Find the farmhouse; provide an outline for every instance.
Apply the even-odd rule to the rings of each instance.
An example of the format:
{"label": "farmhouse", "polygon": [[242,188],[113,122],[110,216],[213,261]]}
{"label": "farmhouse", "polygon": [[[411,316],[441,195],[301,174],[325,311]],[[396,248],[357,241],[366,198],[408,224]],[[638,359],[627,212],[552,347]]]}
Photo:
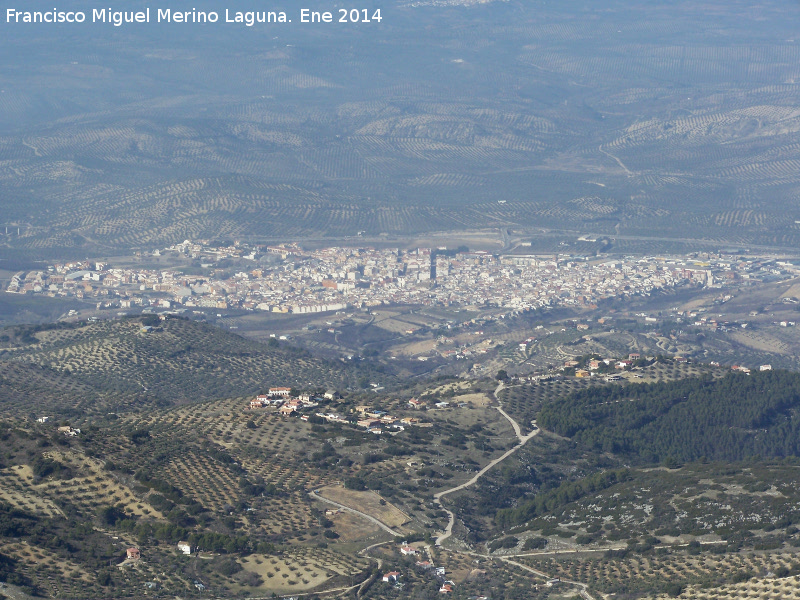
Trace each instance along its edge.
{"label": "farmhouse", "polygon": [[192,552],[192,547],[188,542],[182,541],[177,543],[177,547],[178,551],[185,555],[190,555]]}
{"label": "farmhouse", "polygon": [[400,547],[400,551],[404,556],[411,555],[417,555],[418,553],[416,549],[412,547],[407,544],[405,544]]}
{"label": "farmhouse", "polygon": [[126,552],[127,558],[127,559],[132,560],[139,560],[140,558],[140,550],[137,548],[128,548]]}
{"label": "farmhouse", "polygon": [[59,432],[63,433],[68,436],[74,437],[80,434],[81,430],[77,428],[73,428],[70,426],[60,426],[58,429]]}
{"label": "farmhouse", "polygon": [[393,571],[383,575],[382,581],[385,582],[392,583],[396,582],[400,575],[400,573],[395,571]]}
{"label": "farmhouse", "polygon": [[291,388],[285,387],[277,387],[273,388],[269,388],[269,393],[268,391],[269,396],[277,396],[286,397],[290,396]]}

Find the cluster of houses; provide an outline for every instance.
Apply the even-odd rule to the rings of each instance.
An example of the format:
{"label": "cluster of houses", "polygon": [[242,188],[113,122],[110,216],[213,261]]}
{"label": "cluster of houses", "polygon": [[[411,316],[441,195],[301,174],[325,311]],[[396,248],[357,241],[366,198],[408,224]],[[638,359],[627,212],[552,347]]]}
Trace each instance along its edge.
{"label": "cluster of houses", "polygon": [[590,359],[584,368],[578,368],[580,365],[579,361],[573,360],[568,360],[564,362],[562,369],[572,368],[576,368],[575,376],[579,378],[595,376],[595,372],[603,366],[612,366],[617,370],[627,370],[631,368],[635,362],[641,358],[640,353],[630,353],[626,359],[614,359],[610,358],[602,359]]}
{"label": "cluster of houses", "polygon": [[384,428],[392,428],[402,432],[406,426],[419,424],[419,419],[412,417],[398,418],[388,414],[384,411],[376,409],[370,406],[357,406],[356,411],[360,414],[361,418],[357,421],[357,425],[364,428],[373,433],[380,434],[384,431]]}
{"label": "cluster of houses", "polygon": [[[431,561],[427,560],[417,560],[416,567],[425,571],[432,571],[436,577],[442,583],[438,593],[446,594],[453,593],[455,586],[455,582],[445,579],[446,573],[444,567],[435,567]],[[403,585],[398,581],[402,574],[397,571],[391,571],[383,575],[382,581],[386,583],[391,583],[400,589]],[[420,552],[405,541],[400,547],[400,553],[404,556],[418,556]]]}
{"label": "cluster of houses", "polygon": [[[331,423],[337,423],[357,425],[374,434],[382,434],[388,429],[392,429],[398,432],[403,431],[407,426],[420,425],[420,419],[413,417],[397,418],[371,406],[364,405],[355,407],[359,415],[358,421],[334,412],[317,412],[313,415]],[[336,392],[326,392],[323,397],[313,397],[308,394],[301,394],[293,395],[291,388],[285,387],[270,388],[267,394],[259,395],[250,401],[249,408],[254,411],[270,407],[277,408],[279,413],[286,416],[294,415],[302,410],[316,407],[325,400],[331,400],[337,397]],[[409,404],[414,408],[425,407],[422,402],[412,398]],[[300,416],[301,420],[308,421],[311,415],[307,413]]]}
{"label": "cluster of houses", "polygon": [[[75,437],[81,434],[81,429],[72,427],[67,425],[57,427],[58,432],[70,437]],[[37,417],[36,422],[40,424],[45,424],[49,422],[51,417],[47,416]]]}
{"label": "cluster of houses", "polygon": [[81,429],[77,428],[74,428],[70,426],[58,426],[58,432],[62,433],[67,436],[71,437],[75,437],[81,434]]}
{"label": "cluster of houses", "polygon": [[317,407],[319,403],[317,398],[313,398],[308,394],[300,394],[292,397],[291,388],[285,387],[269,388],[268,394],[263,395],[259,395],[254,399],[250,401],[250,409],[260,409],[268,407],[278,407],[280,414],[287,416],[291,415],[303,409]]}

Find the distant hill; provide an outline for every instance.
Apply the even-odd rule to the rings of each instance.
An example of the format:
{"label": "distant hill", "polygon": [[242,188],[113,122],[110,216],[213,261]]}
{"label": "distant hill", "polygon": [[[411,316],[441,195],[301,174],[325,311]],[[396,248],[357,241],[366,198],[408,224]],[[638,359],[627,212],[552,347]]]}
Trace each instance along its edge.
{"label": "distant hill", "polygon": [[147,317],[73,325],[30,326],[11,329],[13,350],[0,351],[0,407],[17,414],[48,413],[67,415],[90,411],[122,411],[147,406],[162,406],[257,393],[275,385],[286,385],[308,390],[329,387],[344,388],[378,380],[385,383],[389,377],[370,370],[369,365],[352,365],[318,359],[304,351],[276,341],[268,345],[244,338],[206,324],[183,319],[153,320],[151,329],[146,329]]}
{"label": "distant hill", "polygon": [[338,27],[300,26],[298,15],[275,37],[259,27],[203,26],[203,45],[196,44],[198,28],[187,24],[179,36],[149,27],[128,27],[124,40],[114,36],[117,28],[94,27],[89,35],[74,36],[69,29],[6,26],[0,51],[18,58],[0,68],[0,144],[0,249],[22,259],[157,248],[189,238],[284,239],[394,235],[507,227],[539,232],[543,227],[568,231],[544,247],[562,250],[582,233],[615,237],[614,247],[624,252],[634,241],[642,253],[663,247],[665,239],[739,248],[756,244],[796,248],[800,242],[798,203],[800,157],[797,70],[800,53],[789,2],[760,7],[757,19],[743,17],[752,9],[746,1],[728,2],[711,13],[703,2],[675,11],[671,2],[485,2],[442,0],[370,2],[383,10],[383,20]]}

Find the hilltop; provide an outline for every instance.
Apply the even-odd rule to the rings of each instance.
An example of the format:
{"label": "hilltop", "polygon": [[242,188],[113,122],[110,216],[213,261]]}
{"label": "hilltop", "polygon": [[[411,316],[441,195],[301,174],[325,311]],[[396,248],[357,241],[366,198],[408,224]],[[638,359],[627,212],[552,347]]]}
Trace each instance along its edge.
{"label": "hilltop", "polygon": [[[368,363],[354,365],[319,359],[302,350],[276,340],[263,344],[203,323],[180,318],[145,317],[83,323],[13,327],[3,331],[6,341],[0,344],[0,405],[12,414],[27,415],[31,412],[67,415],[113,412],[156,406],[164,406],[258,393],[271,386],[281,385],[320,388],[364,387],[373,381],[389,381],[390,377],[372,369]],[[31,405],[30,397],[37,397],[36,403]]]}

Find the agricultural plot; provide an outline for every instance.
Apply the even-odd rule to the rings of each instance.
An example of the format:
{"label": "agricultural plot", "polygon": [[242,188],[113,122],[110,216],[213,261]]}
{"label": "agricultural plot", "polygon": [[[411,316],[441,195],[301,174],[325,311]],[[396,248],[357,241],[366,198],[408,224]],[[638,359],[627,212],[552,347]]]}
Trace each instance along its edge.
{"label": "agricultural plot", "polygon": [[66,501],[86,515],[94,516],[100,507],[119,505],[128,513],[138,516],[148,516],[152,518],[164,518],[161,513],[135,494],[131,489],[117,481],[104,470],[99,462],[74,453],[66,454],[53,452],[44,454],[44,458],[51,458],[72,469],[81,475],[68,479],[46,479],[39,482],[28,465],[21,465],[4,470],[2,474],[4,485],[3,495],[12,505],[35,514],[43,514],[49,516],[64,516],[63,511],[57,506]]}
{"label": "agricultural plot", "polygon": [[282,490],[289,491],[307,490],[329,484],[333,480],[339,477],[340,473],[334,474],[321,471],[309,466],[293,463],[287,458],[286,462],[268,458],[261,460],[244,460],[243,465],[248,471],[263,478]]}
{"label": "agricultural plot", "polygon": [[[604,593],[634,593],[645,594],[649,597],[666,598],[667,594],[659,595],[655,590],[664,589],[669,583],[683,585],[687,590],[679,597],[686,598],[719,598],[772,597],[773,588],[779,597],[791,598],[800,590],[796,577],[785,577],[789,570],[798,568],[797,553],[751,554],[738,554],[687,556],[683,554],[654,555],[632,558],[537,558],[526,556],[516,557],[517,561],[557,577],[585,583]],[[774,573],[784,573],[783,577],[776,578]],[[787,596],[780,595],[783,590],[790,592]],[[756,579],[742,583],[742,579],[749,580],[751,576]],[[761,596],[759,592],[766,592],[768,596]],[[759,593],[750,595],[749,590]],[[745,593],[739,596],[736,591]]]}
{"label": "agricultural plot", "polygon": [[377,525],[364,519],[364,518],[345,511],[338,511],[334,508],[330,514],[326,509],[326,517],[334,523],[334,530],[339,536],[338,541],[344,543],[357,542],[383,533],[383,530]]}
{"label": "agricultural plot", "polygon": [[240,563],[247,571],[258,574],[263,580],[263,584],[255,589],[265,592],[288,593],[310,590],[330,586],[335,583],[343,585],[352,585],[359,580],[358,576],[371,564],[365,559],[344,555],[328,549],[310,548],[301,548],[287,552],[281,556],[251,555],[242,558]]}
{"label": "agricultural plot", "polygon": [[499,396],[505,410],[524,428],[530,428],[529,424],[534,420],[539,409],[544,403],[586,387],[601,384],[591,378],[570,378],[558,381],[549,381],[538,383],[507,387],[502,390]]}
{"label": "agricultural plot", "polygon": [[[107,412],[124,411],[134,406],[183,403],[212,398],[232,397],[262,392],[271,385],[329,386],[346,387],[358,372],[360,367],[330,363],[290,349],[272,348],[210,326],[186,320],[172,319],[163,322],[158,332],[142,333],[140,320],[103,321],[82,327],[47,330],[33,334],[36,341],[0,358],[0,391],[7,390],[3,401],[20,412],[25,407],[18,394],[54,385],[54,390],[43,389],[40,408],[58,413],[74,413],[93,405],[91,410]],[[384,380],[384,376],[375,373],[373,379]]]}
{"label": "agricultural plot", "polygon": [[[693,585],[688,585],[678,598],[688,598],[700,600],[726,600],[750,598],[796,600],[800,595],[800,576],[787,577],[753,578],[748,581],[716,587],[709,589]],[[658,596],[659,600],[663,600],[665,596]]]}
{"label": "agricultural plot", "polygon": [[307,497],[305,492],[295,492],[282,497],[267,499],[258,503],[259,511],[252,520],[254,521],[253,529],[269,536],[282,536],[299,535],[311,528],[316,527],[318,523],[317,519],[312,515]]}
{"label": "agricultural plot", "polygon": [[28,465],[19,465],[0,471],[0,477],[4,484],[0,490],[0,499],[11,506],[35,514],[50,517],[64,517],[63,511],[53,502],[49,499],[29,490],[28,487],[34,480],[33,472]]}
{"label": "agricultural plot", "polygon": [[74,596],[82,593],[89,598],[102,590],[96,583],[94,575],[82,565],[55,555],[47,549],[26,543],[3,542],[0,544],[0,553],[12,557],[20,563],[20,571],[39,587],[47,592],[49,596],[54,598]]}
{"label": "agricultural plot", "polygon": [[319,495],[348,507],[370,515],[390,527],[399,527],[410,520],[408,516],[392,504],[384,500],[377,494],[371,491],[360,492],[346,489],[340,486],[328,486],[318,490]]}
{"label": "agricultural plot", "polygon": [[224,512],[223,507],[236,505],[240,498],[238,479],[231,471],[215,460],[196,452],[187,452],[179,456],[174,457],[162,470],[168,481],[179,482],[179,486],[185,495],[196,499],[205,507],[215,512]]}

